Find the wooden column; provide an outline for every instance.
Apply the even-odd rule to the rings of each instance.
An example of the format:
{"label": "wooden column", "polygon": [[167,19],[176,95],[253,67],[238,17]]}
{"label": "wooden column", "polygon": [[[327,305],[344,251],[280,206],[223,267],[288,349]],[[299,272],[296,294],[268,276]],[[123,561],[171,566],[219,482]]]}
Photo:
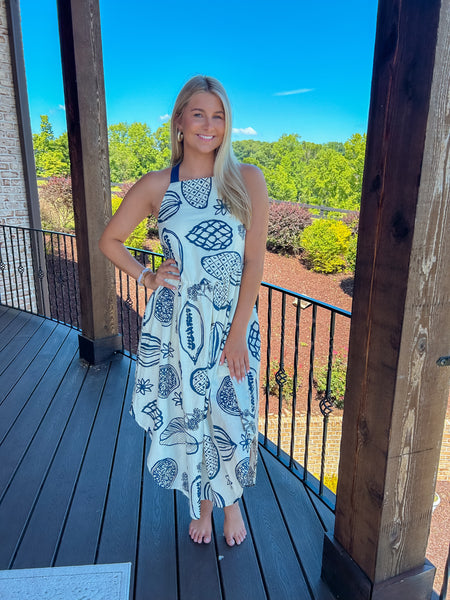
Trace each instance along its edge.
{"label": "wooden column", "polygon": [[105,226],[111,216],[110,177],[108,154],[107,130],[99,9],[98,0],[57,0],[68,134],[77,243],[81,306],[81,316],[82,334],[80,338],[80,356],[92,363],[102,362],[120,347],[118,333],[115,278],[113,266],[98,249],[98,241]]}
{"label": "wooden column", "polygon": [[322,574],[337,597],[355,600],[404,598],[409,600],[430,599],[435,569],[425,558],[445,414],[449,395],[450,366],[444,366],[450,353],[450,145],[449,126],[450,104],[450,0],[380,0],[379,7],[360,224],[338,486],[334,536],[325,537]]}

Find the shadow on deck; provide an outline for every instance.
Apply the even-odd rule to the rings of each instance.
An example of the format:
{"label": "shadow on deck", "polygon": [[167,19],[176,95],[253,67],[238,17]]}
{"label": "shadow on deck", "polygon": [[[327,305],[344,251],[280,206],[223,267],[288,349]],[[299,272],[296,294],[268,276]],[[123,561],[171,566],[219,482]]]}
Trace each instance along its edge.
{"label": "shadow on deck", "polygon": [[87,366],[78,360],[78,332],[60,324],[0,305],[0,570],[56,566],[122,563],[132,563],[130,597],[136,600],[209,599],[245,600],[334,599],[320,578],[323,533],[333,527],[334,515],[303,486],[302,482],[261,446],[258,467],[257,485],[245,491],[242,505],[249,537],[240,547],[228,548],[223,537],[223,512],[215,508],[213,539],[210,545],[197,545],[190,540],[187,532],[190,519],[187,500],[178,492],[161,490],[153,481],[145,465],[148,439],[128,414],[133,383],[134,361],[122,356],[102,366]]}

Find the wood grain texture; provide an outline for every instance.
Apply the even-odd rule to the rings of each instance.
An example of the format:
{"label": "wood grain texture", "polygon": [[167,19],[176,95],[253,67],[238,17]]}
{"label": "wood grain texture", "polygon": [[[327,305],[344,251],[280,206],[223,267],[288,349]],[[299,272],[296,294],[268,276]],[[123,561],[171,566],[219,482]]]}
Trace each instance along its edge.
{"label": "wood grain texture", "polygon": [[78,255],[78,262],[80,286],[81,320],[83,335],[92,340],[113,336],[118,332],[114,267],[98,249],[98,241],[111,214],[110,178],[108,156],[108,144],[99,9],[98,0],[58,0],[58,14],[66,110]]}
{"label": "wood grain texture", "polygon": [[365,171],[364,175],[344,417],[336,511],[335,535],[337,539],[373,582],[383,581],[424,563],[445,407],[448,397],[449,375],[435,365],[440,352],[449,353],[449,279],[445,269],[450,259],[448,240],[449,223],[448,56],[448,0],[410,3],[381,0],[379,8]]}

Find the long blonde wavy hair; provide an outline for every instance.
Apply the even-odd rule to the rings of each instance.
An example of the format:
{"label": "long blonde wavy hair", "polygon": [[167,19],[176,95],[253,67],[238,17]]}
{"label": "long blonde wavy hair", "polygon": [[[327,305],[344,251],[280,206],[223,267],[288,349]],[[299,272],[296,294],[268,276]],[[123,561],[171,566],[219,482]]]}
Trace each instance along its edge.
{"label": "long blonde wavy hair", "polygon": [[174,166],[183,161],[184,151],[183,143],[178,140],[177,122],[193,95],[200,92],[208,92],[216,95],[222,103],[225,115],[225,129],[222,143],[216,151],[214,167],[214,176],[219,196],[226,204],[231,212],[248,228],[251,221],[251,202],[243,181],[238,161],[234,155],[231,143],[232,122],[230,102],[223,86],[216,78],[198,75],[189,80],[183,87],[179,93],[174,106],[171,119],[171,165]]}

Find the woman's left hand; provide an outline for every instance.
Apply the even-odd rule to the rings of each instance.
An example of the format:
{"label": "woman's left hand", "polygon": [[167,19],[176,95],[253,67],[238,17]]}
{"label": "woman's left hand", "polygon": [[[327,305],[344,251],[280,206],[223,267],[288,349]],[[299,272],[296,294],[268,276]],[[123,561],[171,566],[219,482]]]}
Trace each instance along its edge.
{"label": "woman's left hand", "polygon": [[223,365],[226,359],[229,369],[231,378],[235,378],[238,382],[242,382],[245,378],[250,368],[248,351],[245,333],[234,333],[231,328],[221,355],[219,364]]}

